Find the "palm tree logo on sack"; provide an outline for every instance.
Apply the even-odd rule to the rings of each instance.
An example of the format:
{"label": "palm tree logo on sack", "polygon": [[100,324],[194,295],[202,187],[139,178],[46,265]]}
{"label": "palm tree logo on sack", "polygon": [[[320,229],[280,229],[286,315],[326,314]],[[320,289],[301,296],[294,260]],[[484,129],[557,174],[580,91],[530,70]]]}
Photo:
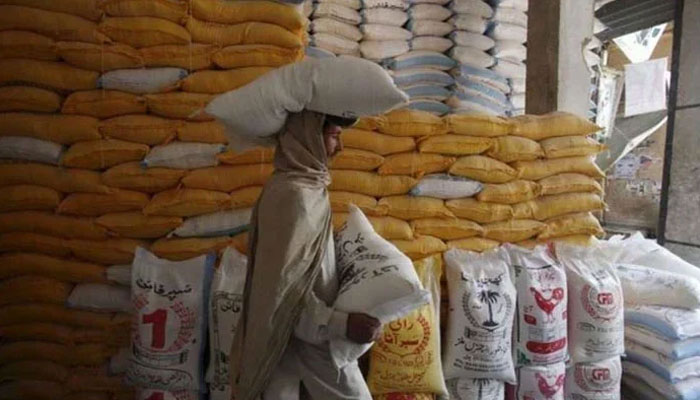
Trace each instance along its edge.
{"label": "palm tree logo on sack", "polygon": [[[503,289],[503,274],[493,277],[482,277],[475,279],[470,278],[463,274],[461,279],[475,290],[467,290],[463,297],[463,308],[465,315],[468,319],[473,327],[477,327],[489,332],[494,332],[505,328],[505,321],[508,315],[512,315],[514,304],[514,299]],[[470,280],[474,283],[469,285]]]}

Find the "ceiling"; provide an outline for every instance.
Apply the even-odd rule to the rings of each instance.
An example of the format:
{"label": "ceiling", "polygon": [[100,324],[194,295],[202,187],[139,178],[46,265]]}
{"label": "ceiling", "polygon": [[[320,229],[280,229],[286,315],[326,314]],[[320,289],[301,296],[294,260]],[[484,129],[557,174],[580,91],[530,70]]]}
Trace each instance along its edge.
{"label": "ceiling", "polygon": [[616,0],[606,4],[598,9],[595,13],[595,17],[608,27],[596,35],[600,40],[604,41],[608,40],[667,22],[672,21],[674,17],[676,4],[676,0]]}

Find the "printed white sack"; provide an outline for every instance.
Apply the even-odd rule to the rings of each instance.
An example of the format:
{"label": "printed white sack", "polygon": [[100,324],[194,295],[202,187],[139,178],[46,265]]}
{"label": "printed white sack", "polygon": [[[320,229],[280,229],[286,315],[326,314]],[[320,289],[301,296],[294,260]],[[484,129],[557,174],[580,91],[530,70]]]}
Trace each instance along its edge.
{"label": "printed white sack", "polygon": [[487,68],[492,66],[495,62],[494,57],[479,49],[467,46],[456,46],[451,49],[449,53],[450,56],[461,64],[471,66],[478,68]]}
{"label": "printed white sack", "polygon": [[491,69],[492,71],[505,77],[511,79],[526,79],[527,72],[527,68],[525,64],[521,62],[516,62],[511,60],[505,59],[498,59]]}
{"label": "printed white sack", "polygon": [[315,46],[328,51],[336,55],[356,55],[359,51],[359,44],[357,41],[346,38],[336,34],[321,32],[312,35],[310,41],[311,45]]}
{"label": "printed white sack", "polygon": [[435,4],[414,4],[409,10],[409,15],[411,19],[417,20],[421,20],[444,21],[451,17],[453,13],[451,9]]}
{"label": "printed white sack", "polygon": [[520,26],[526,28],[528,27],[528,15],[523,11],[512,8],[498,7],[495,11],[493,18],[495,22],[505,23]]}
{"label": "printed white sack", "polygon": [[318,3],[327,3],[338,4],[355,10],[359,10],[362,6],[362,4],[361,0],[319,0]]}
{"label": "printed white sack", "polygon": [[150,68],[148,69],[131,69],[115,70],[107,72],[101,75],[98,81],[98,87],[103,89],[114,90],[138,94],[162,93],[176,90],[179,86],[180,81],[188,76],[187,70],[179,68]]}
{"label": "printed white sack", "polygon": [[243,297],[246,279],[247,257],[237,252],[234,248],[228,247],[223,253],[219,266],[214,273],[210,294],[209,313],[209,336],[210,358],[206,378],[212,392],[230,392],[229,383],[229,368],[231,347],[237,328],[242,309]]}
{"label": "printed white sack", "polygon": [[233,236],[248,230],[250,223],[252,212],[251,208],[218,212],[189,218],[186,219],[183,224],[172,232],[172,235],[180,237],[205,237],[228,236]]}
{"label": "printed white sack", "polygon": [[482,254],[453,249],[445,253],[444,257],[447,265],[446,274],[449,292],[450,310],[443,357],[443,369],[446,379],[463,378],[494,379],[515,383],[515,373],[511,351],[511,344],[513,321],[516,303],[516,291],[509,274],[508,267],[503,251],[499,249]]}
{"label": "printed white sack", "polygon": [[412,188],[410,194],[416,196],[432,197],[446,200],[471,197],[477,194],[483,190],[483,184],[477,181],[462,177],[445,174],[431,174],[422,178],[417,185]]}
{"label": "printed white sack", "polygon": [[700,283],[694,279],[676,273],[630,264],[615,264],[623,291],[625,305],[652,305],[691,309],[700,308]]}
{"label": "printed white sack", "polygon": [[450,400],[504,400],[505,390],[505,383],[496,380],[476,379],[463,378],[465,379],[454,379],[446,382]]}
{"label": "printed white sack", "polygon": [[161,259],[142,248],[137,248],[132,271],[132,300],[136,314],[131,336],[131,366],[127,374],[127,380],[130,384],[147,388],[175,391],[205,391],[203,356],[206,340],[208,294],[211,283],[215,254],[205,255],[184,261],[174,262]]}
{"label": "printed white sack", "polygon": [[475,48],[479,50],[485,51],[489,50],[493,48],[495,44],[494,40],[487,36],[471,32],[465,31],[455,31],[450,34],[450,38],[453,40],[455,45],[460,46],[469,46]]}
{"label": "printed white sack", "polygon": [[410,5],[410,1],[406,0],[363,0],[363,4],[364,8],[368,9],[375,8],[390,8],[403,10],[407,10]]}
{"label": "printed white sack", "polygon": [[313,15],[312,13],[314,19],[321,18],[332,18],[342,22],[354,25],[360,24],[361,18],[359,12],[353,9],[339,4],[329,3],[317,3],[314,10]]}
{"label": "printed white sack", "polygon": [[136,393],[135,400],[202,400],[205,396],[205,395],[190,391],[167,391],[163,390],[139,388]]}
{"label": "printed white sack", "polygon": [[405,40],[393,40],[383,41],[370,40],[368,41],[363,41],[360,45],[360,50],[362,57],[368,60],[378,61],[403,55],[409,51],[409,43]]}
{"label": "printed white sack", "polygon": [[527,29],[528,28],[512,24],[496,22],[488,27],[487,35],[491,37],[495,40],[506,40],[515,41],[522,44],[527,42]]}
{"label": "printed white sack", "polygon": [[142,165],[147,168],[158,167],[181,169],[192,169],[210,167],[218,165],[217,155],[226,150],[226,145],[189,142],[175,142],[164,145],[154,146],[142,162]]}
{"label": "printed white sack", "polygon": [[97,311],[124,312],[131,312],[133,309],[131,302],[131,293],[129,289],[122,286],[89,283],[87,284],[79,284],[74,287],[67,301],[67,306],[70,308],[83,309]]}
{"label": "printed white sack", "polygon": [[429,20],[410,19],[406,27],[416,36],[446,36],[454,29],[451,23],[445,22]]}
{"label": "printed white sack", "polygon": [[679,309],[656,306],[652,306],[634,305],[625,307],[625,323],[643,326],[648,328],[672,340],[683,340],[695,337],[700,337],[700,309],[692,310]]}
{"label": "printed white sack", "polygon": [[518,303],[515,324],[515,349],[514,356],[518,365],[546,365],[567,360],[567,278],[564,269],[548,251],[544,245],[531,250],[508,244],[504,246],[508,254],[509,263],[518,295]]}
{"label": "printed white sack", "polygon": [[[340,275],[339,293],[334,306],[338,310],[346,312],[361,312],[372,316],[385,323],[398,319],[420,306],[430,302],[430,292],[423,289],[411,260],[390,243],[377,234],[368,220],[359,208],[351,204],[348,217],[342,228],[335,236],[335,245],[337,265]],[[330,345],[331,355],[336,366],[342,367],[356,360],[370,348],[372,344],[362,345],[353,343],[347,340],[331,340]]]}
{"label": "printed white sack", "polygon": [[620,356],[590,363],[575,363],[567,370],[567,374],[565,386],[565,396],[566,400],[620,400],[620,387],[622,375],[622,370]]}
{"label": "printed white sack", "polygon": [[320,18],[312,21],[310,26],[313,33],[326,33],[344,38],[345,39],[356,42],[361,40],[363,35],[359,28],[356,26],[341,22],[331,18]]}
{"label": "printed white sack", "polygon": [[125,286],[130,286],[131,282],[131,264],[125,265],[115,265],[111,266],[106,269],[106,276],[109,281]]}
{"label": "printed white sack", "polygon": [[453,45],[453,41],[447,38],[434,36],[422,36],[411,39],[413,40],[410,43],[411,50],[424,51],[431,51],[440,53],[445,52],[450,49]]}
{"label": "printed white sack", "polygon": [[388,25],[372,24],[363,24],[360,28],[363,34],[363,40],[372,41],[408,40],[412,38],[412,33],[409,31],[400,27]]}
{"label": "printed white sack", "polygon": [[491,54],[495,57],[500,59],[504,59],[520,63],[527,59],[527,48],[523,45],[517,42],[513,41],[496,41],[495,45],[491,51]]}
{"label": "printed white sack", "polygon": [[673,383],[668,382],[663,379],[644,366],[628,361],[622,361],[623,376],[622,381],[624,382],[627,390],[631,386],[636,389],[640,388],[647,397],[642,398],[645,400],[656,400],[661,398],[665,398],[679,400],[696,400],[700,391],[700,379],[696,378],[692,378],[681,382]]}
{"label": "printed white sack", "polygon": [[622,288],[609,252],[602,246],[587,248],[562,243],[558,243],[556,247],[557,256],[566,269],[569,294],[569,351],[575,362],[587,362],[598,361],[624,354],[624,305]]}
{"label": "printed white sack", "polygon": [[4,159],[36,162],[55,165],[59,165],[64,148],[61,145],[48,141],[28,137],[12,136],[0,137],[0,159]]}
{"label": "printed white sack", "polygon": [[471,32],[478,34],[484,34],[488,26],[488,21],[480,16],[468,14],[458,14],[450,19],[449,22],[453,25],[455,29],[459,30],[463,30]]}
{"label": "printed white sack", "polygon": [[408,21],[408,13],[399,9],[387,8],[371,8],[367,9],[363,9],[361,12],[363,23],[368,24],[376,24],[389,25],[401,27]]}
{"label": "printed white sack", "polygon": [[668,357],[640,344],[626,338],[625,345],[625,359],[645,366],[664,379],[669,382],[676,382],[691,378],[700,378],[700,357],[691,357],[679,360],[675,360]]}
{"label": "printed white sack", "polygon": [[566,376],[566,367],[565,363],[561,362],[546,366],[533,366],[521,367],[517,369],[517,378],[518,384],[515,390],[515,399],[520,400],[564,400],[564,387]]}
{"label": "printed white sack", "polygon": [[671,339],[651,329],[642,326],[631,324],[626,324],[625,329],[625,339],[638,343],[648,348],[673,360],[683,359],[693,357],[700,357],[700,337],[695,337],[682,340]]}
{"label": "printed white sack", "polygon": [[492,18],[494,14],[493,8],[488,4],[483,1],[479,0],[453,0],[450,6],[455,13],[462,14],[468,14],[488,19]]}

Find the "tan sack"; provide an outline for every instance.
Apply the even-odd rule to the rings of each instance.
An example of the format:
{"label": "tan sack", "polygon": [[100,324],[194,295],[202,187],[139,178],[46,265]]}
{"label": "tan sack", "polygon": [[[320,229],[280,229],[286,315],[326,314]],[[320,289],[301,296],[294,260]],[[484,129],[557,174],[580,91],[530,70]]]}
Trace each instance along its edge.
{"label": "tan sack", "polygon": [[517,180],[503,184],[489,184],[485,185],[483,190],[476,196],[477,200],[484,202],[488,202],[506,204],[514,204],[534,199],[538,197],[541,193],[541,188],[539,184],[535,182],[522,180]]}
{"label": "tan sack", "polygon": [[428,174],[446,171],[457,159],[453,157],[447,157],[439,154],[413,153],[404,153],[387,156],[384,162],[377,172],[381,175],[410,175],[415,177],[419,177]]}
{"label": "tan sack", "polygon": [[452,240],[480,236],[485,231],[481,226],[471,221],[460,219],[428,218],[411,221],[411,227],[416,234],[432,236],[445,240]]}
{"label": "tan sack", "polygon": [[[58,324],[82,328],[111,329],[120,324],[113,314],[79,310],[67,309],[64,304],[59,305],[49,304],[30,304],[26,303],[9,306],[0,307],[0,326],[41,322]],[[130,324],[130,316],[126,314],[126,318],[123,324],[128,327]]]}
{"label": "tan sack", "polygon": [[116,42],[126,44],[136,48],[140,48],[163,45],[186,45],[190,43],[192,39],[188,31],[183,27],[177,24],[161,18],[145,17],[106,17],[99,25],[99,30],[104,34]]}
{"label": "tan sack", "polygon": [[585,175],[573,173],[564,173],[552,176],[551,176],[538,181],[542,189],[542,195],[550,195],[577,192],[583,192],[602,193],[603,191],[602,186],[592,178]]}
{"label": "tan sack", "polygon": [[358,129],[344,129],[341,135],[341,139],[344,145],[348,147],[370,151],[385,156],[391,154],[407,152],[414,150],[416,146],[414,139],[409,137],[396,137],[366,130]]}
{"label": "tan sack", "polygon": [[505,136],[494,139],[492,148],[487,154],[491,157],[503,162],[508,163],[516,161],[529,161],[544,157],[544,153],[540,144],[530,139],[514,136]]}
{"label": "tan sack", "polygon": [[378,202],[379,206],[385,206],[388,210],[388,215],[405,220],[410,220],[424,218],[455,218],[454,214],[446,208],[444,200],[427,197],[403,196],[392,196],[383,198]]}
{"label": "tan sack", "polygon": [[[99,44],[109,40],[106,36],[98,31],[96,23],[83,18],[63,13],[43,10],[37,8],[8,5],[0,5],[0,31],[11,30],[17,30],[34,32],[51,37],[56,40],[82,42]],[[50,1],[41,1],[42,4],[57,3]],[[59,3],[67,3],[63,1]]]}
{"label": "tan sack", "polygon": [[[376,232],[385,239],[390,240],[409,240],[413,239],[413,233],[408,223],[399,219],[391,217],[368,217],[369,220]],[[348,217],[348,213],[339,213],[333,212],[333,222],[334,230],[337,231],[341,229]]]}
{"label": "tan sack", "polygon": [[577,235],[596,236],[604,235],[604,231],[598,220],[590,213],[576,213],[553,218],[546,221],[546,229],[538,235],[538,239],[543,240],[554,238]]}
{"label": "tan sack", "polygon": [[68,96],[63,105],[61,112],[64,114],[75,114],[91,116],[97,118],[104,119],[129,114],[141,114],[145,113],[147,109],[145,98],[133,94],[111,90],[94,90],[92,91],[86,91],[76,92]]}
{"label": "tan sack", "polygon": [[500,246],[500,242],[494,240],[483,238],[475,237],[463,239],[448,241],[447,245],[450,249],[454,248],[469,251],[480,252],[484,252],[495,248]]}
{"label": "tan sack", "polygon": [[148,243],[143,241],[123,238],[117,239],[110,239],[102,241],[91,241],[76,239],[70,240],[68,243],[74,255],[79,258],[87,261],[109,265],[130,264],[133,260],[134,254],[137,247],[148,248]]}
{"label": "tan sack", "polygon": [[57,190],[61,192],[68,193],[80,192],[85,193],[108,193],[112,190],[101,183],[99,173],[92,171],[77,169],[64,168],[34,163],[25,163],[23,164],[0,164],[0,187],[8,185],[36,185],[43,186]]}
{"label": "tan sack", "polygon": [[329,166],[333,169],[341,169],[367,171],[371,171],[374,170],[384,163],[384,157],[374,153],[362,150],[349,148],[343,150],[334,156],[331,161]]}
{"label": "tan sack", "polygon": [[38,253],[60,257],[70,257],[71,251],[66,242],[65,239],[31,232],[10,232],[8,233],[0,234],[0,253],[7,252],[21,252]]}
{"label": "tan sack", "polygon": [[234,152],[230,151],[217,155],[218,161],[224,164],[233,165],[258,164],[271,164],[274,160],[275,148],[258,147],[241,152]]}
{"label": "tan sack", "polygon": [[15,5],[63,13],[81,17],[91,21],[99,21],[103,14],[99,2],[92,0],[71,0],[57,1],[35,0],[1,0],[0,4]]}
{"label": "tan sack", "polygon": [[197,238],[175,239],[161,239],[155,242],[151,247],[151,252],[157,256],[163,258],[173,261],[181,261],[196,257],[200,255],[208,253],[212,251],[219,251],[231,244],[231,238],[227,237],[214,237],[212,238]]}
{"label": "tan sack", "polygon": [[99,131],[106,137],[154,146],[167,143],[176,137],[178,129],[185,125],[185,121],[167,119],[159,117],[147,115],[123,115],[100,122]]}
{"label": "tan sack", "polygon": [[234,209],[249,208],[253,207],[256,203],[262,192],[263,188],[262,186],[251,186],[231,192],[230,197],[230,208]]}
{"label": "tan sack", "polygon": [[34,276],[42,276],[67,282],[80,283],[107,283],[106,267],[99,265],[54,257],[46,255],[26,253],[16,253],[14,254],[7,254],[0,256],[0,279],[6,279],[21,276],[31,275]]}
{"label": "tan sack", "polygon": [[[64,63],[57,62],[22,59],[4,59],[0,61],[0,84],[6,85],[10,84],[23,83],[43,87],[66,91],[89,90],[97,88],[98,73],[73,67]],[[2,12],[2,6],[0,6],[0,16]]]}
{"label": "tan sack", "polygon": [[506,164],[491,158],[483,156],[473,155],[475,156],[466,156],[458,159],[452,166],[449,171],[451,174],[465,177],[485,183],[505,183],[516,179],[517,175],[517,171]]}
{"label": "tan sack", "polygon": [[534,200],[514,205],[513,207],[515,218],[524,219],[535,219],[540,221],[566,214],[603,210],[606,206],[598,194],[591,193],[569,193],[557,195],[544,196]]}
{"label": "tan sack", "polygon": [[513,124],[507,119],[496,116],[467,114],[452,114],[445,117],[449,132],[457,134],[473,136],[488,137],[495,137],[509,135],[513,130]]}
{"label": "tan sack", "polygon": [[139,53],[147,67],[173,67],[186,69],[191,71],[211,68],[213,64],[212,56],[217,50],[216,46],[194,43],[186,46],[180,45],[167,45],[150,47],[139,49]]}
{"label": "tan sack", "polygon": [[183,178],[182,182],[187,188],[214,190],[225,192],[229,192],[243,187],[252,186],[263,185],[275,170],[273,164],[259,164],[257,165],[227,166],[221,166],[192,170]]}
{"label": "tan sack", "polygon": [[605,150],[607,147],[590,137],[580,136],[564,136],[543,140],[541,144],[547,158],[577,157],[578,156],[590,156],[595,155]]}
{"label": "tan sack", "polygon": [[92,117],[72,115],[60,115],[56,114],[48,115],[43,115],[27,113],[2,113],[0,116],[0,136],[25,136],[53,142],[60,144],[67,145],[82,141],[96,140],[101,138],[98,128],[99,121]]}
{"label": "tan sack", "polygon": [[20,211],[0,214],[0,233],[17,232],[32,232],[65,238],[79,238],[97,240],[102,240],[108,238],[106,229],[96,225],[92,219],[84,218],[67,217],[47,212],[31,211]]}
{"label": "tan sack", "polygon": [[302,49],[297,49],[268,45],[239,45],[235,46],[228,46],[216,52],[213,57],[214,63],[219,67],[225,69],[248,67],[279,67],[300,60],[304,54]]}
{"label": "tan sack", "polygon": [[196,93],[173,92],[173,93],[152,94],[144,96],[146,98],[149,112],[156,115],[168,118],[181,119],[186,119],[194,121],[205,121],[212,120],[212,117],[203,112],[204,107],[215,97],[213,95]]}
{"label": "tan sack", "polygon": [[105,169],[116,165],[134,161],[139,161],[143,159],[149,151],[149,146],[141,144],[112,139],[99,140],[75,143],[69,149],[64,152],[61,162],[63,166],[90,169]]}
{"label": "tan sack", "polygon": [[194,42],[220,45],[223,46],[260,44],[273,45],[288,48],[297,49],[304,46],[303,34],[300,30],[297,34],[280,26],[272,24],[259,22],[247,22],[230,25],[202,21],[191,17],[188,21],[186,26],[191,35]]}
{"label": "tan sack", "polygon": [[0,112],[13,112],[11,111],[26,112],[53,113],[61,109],[61,97],[56,93],[52,91],[34,87],[22,86],[6,86],[0,88]]}
{"label": "tan sack", "polygon": [[449,155],[465,155],[480,154],[488,150],[492,145],[492,139],[483,137],[459,135],[440,135],[424,138],[418,142],[419,151],[425,153],[435,153]]}
{"label": "tan sack", "polygon": [[107,15],[118,17],[154,17],[168,20],[179,24],[185,22],[187,16],[188,6],[188,2],[167,0],[106,0],[102,2],[101,7]]}
{"label": "tan sack", "polygon": [[211,213],[230,208],[231,204],[230,196],[226,193],[214,191],[198,189],[173,189],[155,194],[143,211],[147,215],[175,216],[184,217],[188,217]]}
{"label": "tan sack", "polygon": [[[15,304],[38,303],[60,304],[64,306],[73,287],[73,285],[69,283],[41,276],[31,276],[27,275],[7,279],[0,281],[0,306]],[[0,352],[4,347],[0,345]],[[0,356],[0,365],[3,364]]]}
{"label": "tan sack", "polygon": [[[177,140],[184,142],[194,142],[216,144],[227,144],[228,140],[225,134],[225,130],[222,124],[217,121],[210,121],[206,122],[184,122],[184,124],[177,129]],[[219,155],[219,161],[224,162],[221,158],[223,155]],[[271,159],[265,162],[271,162]]]}
{"label": "tan sack", "polygon": [[14,185],[10,186],[3,186],[0,190],[0,212],[25,211],[31,210],[34,211],[52,211],[57,208],[61,200],[61,194],[50,188],[40,186],[28,185]]}
{"label": "tan sack", "polygon": [[115,166],[102,173],[101,178],[102,182],[111,187],[149,193],[156,193],[176,187],[187,172],[186,170],[156,167],[154,168],[145,168],[138,162],[131,162]]}
{"label": "tan sack", "polygon": [[584,136],[594,133],[602,129],[589,121],[576,115],[564,112],[553,112],[553,113],[542,115],[525,115],[513,118],[514,128],[513,135],[525,137],[537,141],[553,137],[577,135]]}
{"label": "tan sack", "polygon": [[531,161],[522,161],[516,162],[512,165],[517,171],[519,179],[538,180],[562,173],[577,173],[589,176],[595,178],[603,178],[606,176],[595,163],[595,161],[588,156],[583,156]]}
{"label": "tan sack", "polygon": [[348,213],[350,204],[352,204],[358,207],[368,216],[385,216],[388,212],[388,206],[384,205],[379,205],[377,201],[374,197],[367,196],[362,194],[338,191],[329,191],[329,197],[332,211],[336,213]]}
{"label": "tan sack", "polygon": [[60,58],[57,53],[55,43],[52,38],[32,32],[17,30],[0,31],[0,59],[15,58],[22,58],[49,61],[56,61]]}
{"label": "tan sack", "polygon": [[448,129],[442,119],[428,112],[416,110],[404,109],[399,109],[386,114],[379,124],[379,131],[386,134],[397,136],[427,136],[445,134]]}
{"label": "tan sack", "polygon": [[68,215],[85,216],[97,216],[110,213],[142,210],[149,203],[149,196],[143,193],[125,190],[116,190],[112,193],[108,194],[84,193],[75,193],[68,196],[63,200],[58,208],[59,213]]}
{"label": "tan sack", "polygon": [[165,216],[146,216],[140,211],[128,212],[113,213],[100,216],[96,220],[97,224],[107,229],[118,236],[137,239],[155,239],[165,236],[183,223],[183,219],[179,217]]}
{"label": "tan sack", "polygon": [[541,233],[547,226],[541,222],[533,220],[528,220],[520,219],[493,223],[484,225],[484,237],[488,239],[496,240],[500,242],[517,242],[531,238]]}
{"label": "tan sack", "polygon": [[263,22],[281,26],[292,31],[301,29],[306,27],[306,20],[301,14],[286,4],[269,1],[254,1],[222,2],[215,0],[193,0],[191,3],[193,15],[205,21],[217,22],[223,24],[234,24],[252,21]]}
{"label": "tan sack", "polygon": [[270,67],[244,67],[222,71],[218,70],[209,70],[194,72],[182,81],[182,90],[186,92],[212,94],[218,94],[231,91],[241,87],[255,80],[264,74],[274,69]]}
{"label": "tan sack", "polygon": [[400,176],[396,175],[384,176],[369,172],[342,170],[332,170],[331,173],[332,182],[328,189],[336,191],[343,191],[364,194],[370,196],[379,197],[404,194],[408,193],[413,186],[418,182],[414,179],[407,176]]}
{"label": "tan sack", "polygon": [[490,203],[481,202],[471,198],[451,200],[446,202],[446,207],[458,217],[463,218],[480,223],[489,223],[507,220],[513,218],[513,210],[510,205]]}
{"label": "tan sack", "polygon": [[144,66],[143,59],[137,50],[130,46],[118,43],[110,44],[98,44],[79,42],[57,42],[56,47],[57,51],[61,58],[67,63],[82,69],[101,72],[119,69],[134,68],[140,68]]}
{"label": "tan sack", "polygon": [[420,236],[412,240],[397,240],[391,241],[399,250],[413,260],[419,260],[425,258],[434,254],[441,253],[447,250],[447,245],[440,239],[430,236]]}

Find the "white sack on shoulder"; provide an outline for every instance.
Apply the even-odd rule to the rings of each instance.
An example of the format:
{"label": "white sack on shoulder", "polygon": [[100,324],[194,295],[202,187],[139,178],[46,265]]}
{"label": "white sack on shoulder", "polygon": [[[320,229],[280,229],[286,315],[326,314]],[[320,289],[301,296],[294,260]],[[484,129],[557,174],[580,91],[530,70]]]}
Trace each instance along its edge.
{"label": "white sack on shoulder", "polygon": [[516,390],[516,400],[564,400],[564,387],[566,376],[566,367],[565,363],[561,362],[546,366],[532,366],[522,367],[517,370],[517,378],[518,384]]}
{"label": "white sack on shoulder", "polygon": [[505,255],[501,249],[482,254],[453,249],[444,254],[447,267],[446,274],[449,292],[450,310],[443,357],[443,368],[446,379],[463,378],[494,379],[515,384],[515,373],[511,351],[513,320],[516,304],[516,292],[509,273]]}
{"label": "white sack on shoulder", "polygon": [[28,137],[10,136],[0,137],[0,159],[4,159],[24,161],[29,161],[55,165],[59,164],[64,150],[63,146],[52,142]]}
{"label": "white sack on shoulder", "polygon": [[446,382],[449,395],[451,400],[503,400],[505,396],[505,386],[504,382],[493,380],[463,378],[465,379],[454,379]]}
{"label": "white sack on shoulder", "polygon": [[225,151],[227,146],[219,144],[210,144],[190,142],[174,142],[165,145],[161,145],[153,147],[143,161],[142,165],[147,168],[159,167],[181,169],[192,169],[210,167],[218,165],[217,155]]}
{"label": "white sack on shoulder", "polygon": [[[430,292],[423,289],[411,260],[390,243],[377,234],[369,221],[357,207],[351,205],[347,220],[341,229],[335,236],[335,245],[337,266],[340,276],[339,292],[334,307],[341,311],[365,313],[374,317],[384,323],[397,319],[430,301]],[[331,355],[336,365],[342,367],[356,360],[370,348],[371,344],[362,345],[353,343],[348,340],[332,340],[330,344]]]}
{"label": "white sack on shoulder", "polygon": [[594,400],[620,400],[620,387],[622,375],[622,368],[619,356],[600,361],[588,363],[575,363],[567,370],[567,374],[565,386],[565,395],[567,400],[581,399]]}
{"label": "white sack on shoulder", "polygon": [[652,305],[691,309],[700,308],[700,284],[695,280],[679,274],[631,264],[615,264],[622,286],[625,305]]}
{"label": "white sack on shoulder", "polygon": [[240,210],[234,210],[224,211],[187,218],[182,225],[174,230],[172,234],[179,237],[203,237],[232,236],[248,230],[250,223],[252,213],[252,209],[244,209]]}
{"label": "white sack on shoulder", "polygon": [[169,92],[177,89],[180,81],[188,76],[187,70],[178,68],[152,68],[148,69],[127,69],[110,71],[103,74],[98,81],[98,87],[103,89],[116,90],[138,94],[145,94]]}
{"label": "white sack on shoulder", "polygon": [[67,307],[72,308],[98,311],[121,312],[129,312],[133,311],[131,300],[131,294],[129,288],[121,286],[91,283],[87,284],[79,284],[74,287],[67,301]]}
{"label": "white sack on shoulder", "polygon": [[438,198],[446,200],[471,197],[479,193],[483,188],[483,184],[477,181],[462,177],[445,174],[431,174],[422,178],[417,185],[412,188],[410,193],[414,196],[421,196]]}

